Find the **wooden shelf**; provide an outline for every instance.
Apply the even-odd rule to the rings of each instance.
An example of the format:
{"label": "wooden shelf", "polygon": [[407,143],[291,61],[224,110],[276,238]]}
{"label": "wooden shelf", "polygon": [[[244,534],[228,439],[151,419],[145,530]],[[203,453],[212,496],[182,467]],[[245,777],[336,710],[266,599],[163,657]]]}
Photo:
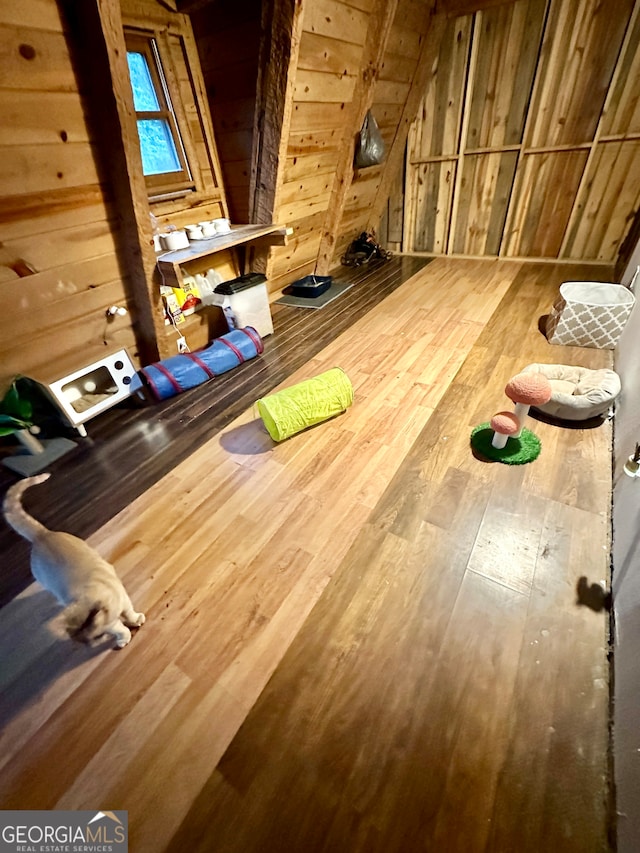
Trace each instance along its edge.
{"label": "wooden shelf", "polygon": [[[273,245],[286,245],[289,230],[285,226],[273,225],[231,225],[231,232],[195,242],[183,249],[159,254],[156,259],[164,284],[172,287],[182,287],[184,274],[198,272],[198,260],[203,269],[211,257],[226,250],[233,250],[233,260],[226,264],[229,279],[247,271],[255,265],[258,270],[263,269],[267,250]],[[215,337],[228,331],[221,307],[208,305],[185,318],[186,322],[177,326],[182,335],[188,334],[189,346],[194,349],[205,345]],[[170,325],[165,325],[164,332],[158,331],[158,345],[161,359],[175,353],[175,329]],[[182,266],[193,265],[185,270]]]}
{"label": "wooden shelf", "polygon": [[178,268],[183,264],[205,258],[224,250],[257,242],[263,245],[286,245],[287,228],[279,225],[233,225],[229,234],[224,234],[192,243],[187,248],[163,253],[158,255],[157,262],[163,276],[168,277],[168,284],[174,280],[181,281],[181,275]]}

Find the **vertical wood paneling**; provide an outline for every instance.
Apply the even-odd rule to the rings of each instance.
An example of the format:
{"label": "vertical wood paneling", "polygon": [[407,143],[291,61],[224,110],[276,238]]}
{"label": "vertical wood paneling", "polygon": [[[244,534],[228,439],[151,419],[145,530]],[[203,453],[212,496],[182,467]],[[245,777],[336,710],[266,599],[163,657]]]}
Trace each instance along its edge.
{"label": "vertical wood paneling", "polygon": [[587,152],[581,150],[538,154],[527,154],[521,162],[516,176],[509,216],[505,230],[505,255],[511,257],[529,257],[550,258],[558,256],[587,158]]}
{"label": "vertical wood paneling", "polygon": [[563,251],[563,256],[567,258],[579,258],[588,257],[600,260],[612,260],[619,246],[621,234],[625,233],[629,211],[639,209],[640,202],[640,139],[626,142],[608,142],[598,146],[585,177],[586,190],[581,199],[579,211]]}
{"label": "vertical wood paneling", "polygon": [[531,0],[531,2],[518,2],[488,10],[477,16],[477,37],[480,41],[471,99],[468,109],[469,114],[466,149],[492,148],[521,143],[524,126],[524,122],[535,71],[540,37],[544,21],[546,0]]}
{"label": "vertical wood paneling", "polygon": [[602,121],[601,136],[614,135],[630,133],[640,133],[640,6],[636,5],[633,16],[624,54],[621,58],[616,79],[611,91],[608,105]]}
{"label": "vertical wood paneling", "polygon": [[510,194],[516,167],[517,154],[512,152],[466,156],[464,166],[465,170],[460,193],[452,251],[456,253],[471,255],[495,255],[499,253]]}
{"label": "vertical wood paneling", "polygon": [[[635,141],[640,138],[640,4],[631,0],[517,0],[452,20],[442,44],[437,72],[425,90],[419,113],[408,137],[405,203],[405,250],[545,258],[554,257],[613,262],[637,208]],[[449,204],[442,204],[437,162],[445,157],[455,159],[457,179]],[[624,138],[630,147],[600,151],[600,146]],[[426,201],[423,181],[429,173],[434,199]],[[466,102],[452,95],[466,79]],[[462,61],[453,62],[446,42],[459,50]],[[462,27],[470,35],[463,51]]]}
{"label": "vertical wood paneling", "polygon": [[441,41],[436,72],[432,77],[421,102],[417,119],[411,127],[408,143],[409,162],[416,161],[438,156],[451,156],[457,153],[462,112],[462,103],[471,32],[472,18],[469,16],[450,20],[447,24],[444,37]]}
{"label": "vertical wood paneling", "polygon": [[415,197],[415,217],[413,251],[433,251],[439,253],[447,252],[447,226],[451,208],[456,165],[455,161],[440,161],[433,163],[425,163],[417,167]]}
{"label": "vertical wood paneling", "polygon": [[633,0],[612,0],[604,4],[599,0],[582,0],[578,3],[567,0],[552,0],[549,18],[544,37],[538,78],[530,106],[531,120],[527,143],[529,147],[552,146],[590,142],[593,138],[618,56],[628,19],[633,6]]}

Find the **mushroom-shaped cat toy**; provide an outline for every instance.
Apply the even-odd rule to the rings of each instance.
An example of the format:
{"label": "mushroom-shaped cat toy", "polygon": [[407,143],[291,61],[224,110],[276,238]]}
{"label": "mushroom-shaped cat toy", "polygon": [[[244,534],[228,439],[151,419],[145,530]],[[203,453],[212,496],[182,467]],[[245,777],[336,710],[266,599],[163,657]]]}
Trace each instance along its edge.
{"label": "mushroom-shaped cat toy", "polygon": [[543,405],[551,399],[552,389],[548,380],[542,373],[520,373],[513,377],[507,384],[505,388],[505,393],[515,404],[514,414],[519,421],[519,429],[513,437],[519,437],[531,405]]}
{"label": "mushroom-shaped cat toy", "polygon": [[492,441],[492,446],[497,449],[503,449],[506,445],[508,438],[520,432],[520,423],[514,412],[498,412],[491,420],[490,425],[494,431],[494,435]]}

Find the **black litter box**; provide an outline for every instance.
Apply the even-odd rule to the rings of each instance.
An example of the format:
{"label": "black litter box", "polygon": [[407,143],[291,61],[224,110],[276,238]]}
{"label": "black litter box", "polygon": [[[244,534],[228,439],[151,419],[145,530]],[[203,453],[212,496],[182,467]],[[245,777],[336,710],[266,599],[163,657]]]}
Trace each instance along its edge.
{"label": "black litter box", "polygon": [[307,298],[314,298],[318,297],[324,293],[330,288],[332,281],[332,276],[327,276],[309,275],[292,283],[289,291],[290,295]]}

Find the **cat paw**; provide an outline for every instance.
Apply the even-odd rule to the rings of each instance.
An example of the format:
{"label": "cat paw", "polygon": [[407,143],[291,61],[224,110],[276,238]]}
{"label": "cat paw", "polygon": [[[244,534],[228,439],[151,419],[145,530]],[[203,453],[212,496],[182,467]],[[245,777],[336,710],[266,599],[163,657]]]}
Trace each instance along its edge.
{"label": "cat paw", "polygon": [[142,626],[146,620],[145,614],[133,611],[129,611],[128,615],[122,614],[121,619],[124,625],[130,628],[136,628]]}
{"label": "cat paw", "polygon": [[131,638],[131,633],[128,629],[124,629],[126,630],[116,635],[115,639],[117,648],[124,648],[130,642]]}

